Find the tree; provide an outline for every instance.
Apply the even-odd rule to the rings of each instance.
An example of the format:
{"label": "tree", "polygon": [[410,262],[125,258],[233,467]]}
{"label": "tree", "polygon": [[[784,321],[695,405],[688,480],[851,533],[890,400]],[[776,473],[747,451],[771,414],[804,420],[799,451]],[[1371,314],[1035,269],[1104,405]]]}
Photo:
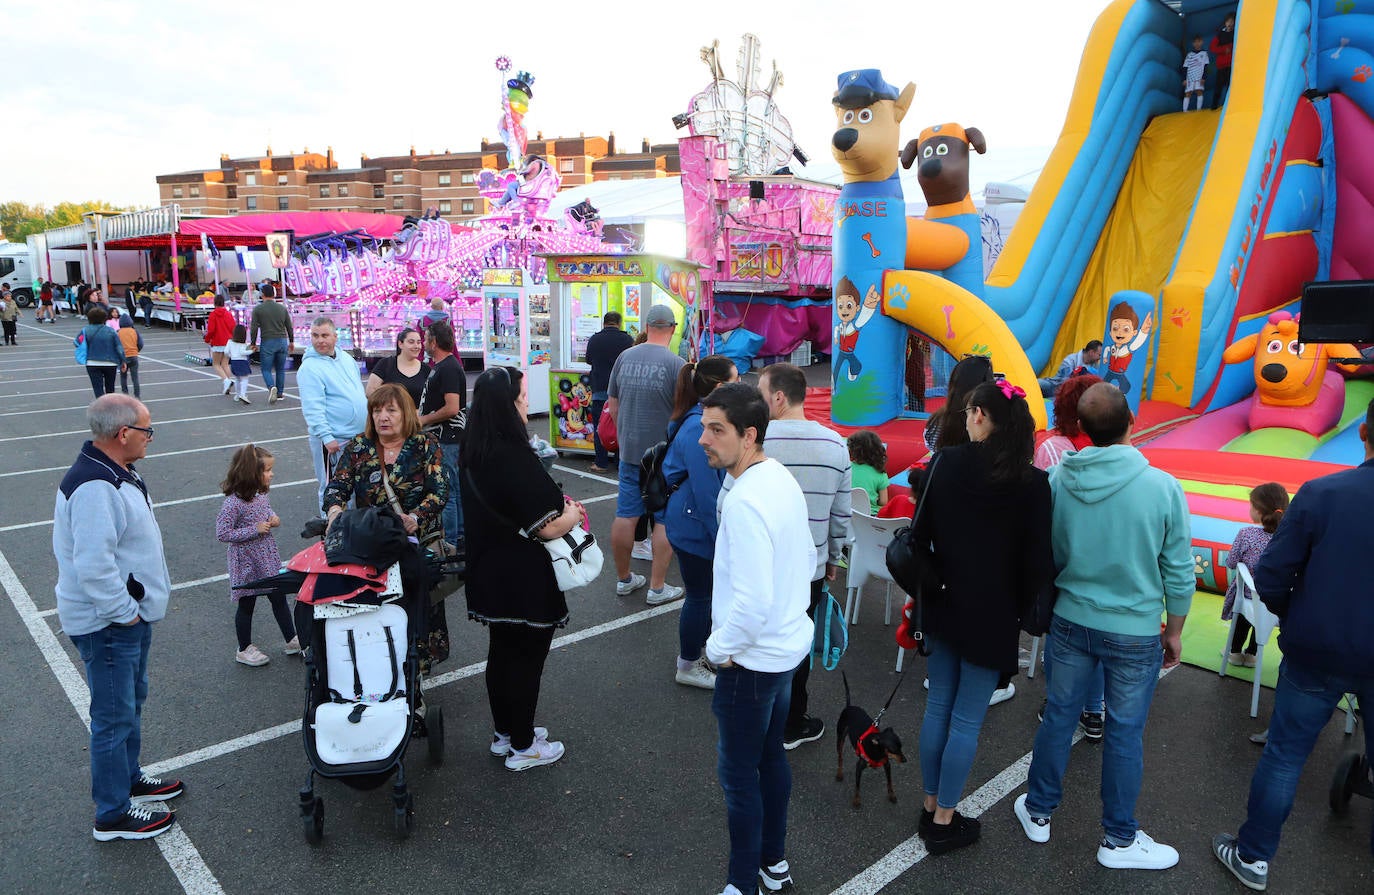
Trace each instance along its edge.
{"label": "tree", "polygon": [[41,204],[33,205],[18,201],[0,202],[0,234],[12,242],[22,242],[30,235],[47,230],[80,223],[85,212],[118,213],[134,209],[116,206],[102,200],[94,200],[83,202],[61,202],[50,209]]}

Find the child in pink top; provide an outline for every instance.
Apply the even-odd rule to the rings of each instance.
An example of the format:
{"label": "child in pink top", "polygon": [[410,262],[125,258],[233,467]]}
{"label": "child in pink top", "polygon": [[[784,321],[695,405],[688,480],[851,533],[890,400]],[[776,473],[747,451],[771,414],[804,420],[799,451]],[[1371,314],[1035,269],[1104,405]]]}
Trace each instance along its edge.
{"label": "child in pink top", "polygon": [[[1238,532],[1225,562],[1227,569],[1235,570],[1242,561],[1249,569],[1253,570],[1288,507],[1289,495],[1279,483],[1269,482],[1256,487],[1250,492],[1251,518],[1256,525],[1243,528]],[[1252,624],[1242,617],[1236,620],[1228,661],[1232,664],[1255,668],[1257,651]],[[1232,574],[1225,598],[1221,618],[1228,621],[1232,619],[1238,590],[1238,576]]]}

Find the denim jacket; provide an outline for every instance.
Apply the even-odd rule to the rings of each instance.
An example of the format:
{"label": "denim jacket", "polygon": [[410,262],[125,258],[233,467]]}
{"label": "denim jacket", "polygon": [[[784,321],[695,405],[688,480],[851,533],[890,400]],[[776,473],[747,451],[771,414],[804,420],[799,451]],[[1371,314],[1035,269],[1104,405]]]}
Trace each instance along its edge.
{"label": "denim jacket", "polygon": [[670,499],[665,515],[666,534],[673,548],[706,559],[713,558],[718,524],[716,509],[717,497],[724,479],[724,470],[711,469],[704,450],[698,442],[702,433],[702,409],[699,404],[684,416],[668,449],[663,466],[664,474],[669,486],[677,486]]}

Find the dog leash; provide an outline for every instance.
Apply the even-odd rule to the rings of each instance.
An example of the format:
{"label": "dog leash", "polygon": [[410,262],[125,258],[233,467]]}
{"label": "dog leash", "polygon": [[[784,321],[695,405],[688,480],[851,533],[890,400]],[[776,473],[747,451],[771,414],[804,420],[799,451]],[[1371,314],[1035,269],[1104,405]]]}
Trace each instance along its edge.
{"label": "dog leash", "polygon": [[903,681],[906,673],[905,666],[899,674],[899,678],[891,692],[887,700],[874,718],[872,724],[873,730],[877,731],[879,721],[888,709]]}

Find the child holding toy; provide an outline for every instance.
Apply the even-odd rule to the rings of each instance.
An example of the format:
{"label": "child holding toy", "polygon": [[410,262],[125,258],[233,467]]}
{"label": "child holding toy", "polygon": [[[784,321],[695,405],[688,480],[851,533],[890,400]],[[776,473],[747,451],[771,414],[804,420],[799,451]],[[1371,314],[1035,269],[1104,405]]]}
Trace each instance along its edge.
{"label": "child holding toy", "polygon": [[[1248,568],[1253,569],[1278,526],[1289,504],[1289,496],[1281,484],[1270,482],[1258,486],[1249,493],[1251,519],[1256,525],[1243,528],[1238,532],[1225,562],[1227,569],[1235,570],[1242,561]],[[1236,619],[1228,660],[1232,664],[1247,667],[1256,667],[1256,646],[1252,624],[1242,617]],[[1232,575],[1230,580],[1221,615],[1222,620],[1232,620],[1238,589],[1237,576]]]}
{"label": "child holding toy", "polygon": [[[231,588],[277,574],[281,566],[278,548],[271,530],[280,525],[280,519],[271,509],[267,496],[273,477],[274,457],[265,449],[248,443],[233,455],[221,489],[226,496],[216,521],[216,538],[227,545],[228,567],[232,598],[237,604],[235,623],[238,645],[235,661],[256,668],[271,661],[252,641],[251,628],[257,593],[245,593]],[[286,655],[300,654],[301,650],[285,594],[268,594],[272,611],[285,643]]]}
{"label": "child holding toy", "polygon": [[1209,55],[1203,48],[1203,36],[1195,35],[1192,42],[1193,50],[1184,57],[1183,66],[1185,72],[1183,105],[1182,110],[1187,112],[1190,98],[1196,97],[1195,109],[1201,111],[1203,100],[1205,71],[1210,61]]}
{"label": "child holding toy", "polygon": [[849,435],[847,444],[851,461],[852,487],[865,489],[869,497],[869,514],[876,516],[880,508],[889,502],[889,479],[886,473],[886,450],[878,435],[870,430],[861,430]]}

